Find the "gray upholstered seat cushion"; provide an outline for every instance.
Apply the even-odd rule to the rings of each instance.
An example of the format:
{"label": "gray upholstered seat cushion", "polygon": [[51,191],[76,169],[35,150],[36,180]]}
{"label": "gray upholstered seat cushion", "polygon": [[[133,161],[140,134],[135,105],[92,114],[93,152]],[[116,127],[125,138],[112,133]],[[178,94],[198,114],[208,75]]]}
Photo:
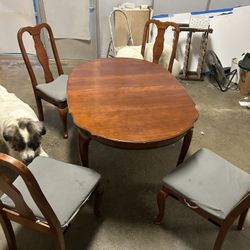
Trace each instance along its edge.
{"label": "gray upholstered seat cushion", "polygon": [[36,87],[36,88],[48,96],[56,100],[57,101],[62,102],[66,101],[67,97],[67,87],[68,75],[63,75],[65,74],[61,75],[53,81],[49,83],[38,84]]}
{"label": "gray upholstered seat cushion", "polygon": [[192,156],[163,179],[163,185],[173,190],[182,195],[190,201],[196,204],[201,208],[219,218],[224,219],[228,214],[237,204],[241,199],[250,189],[250,175],[214,153],[207,149],[201,149]]}
{"label": "gray upholstered seat cushion", "polygon": [[[74,216],[81,206],[88,198],[95,188],[101,176],[98,173],[91,169],[80,166],[65,163],[46,157],[36,157],[28,167],[33,174],[46,198],[60,221],[62,227],[66,226]],[[14,185],[19,189],[28,205],[37,217],[39,219],[46,222],[44,217],[34,202],[28,190],[20,176],[14,181]],[[3,195],[0,200],[6,205],[13,208],[14,204],[8,196]]]}

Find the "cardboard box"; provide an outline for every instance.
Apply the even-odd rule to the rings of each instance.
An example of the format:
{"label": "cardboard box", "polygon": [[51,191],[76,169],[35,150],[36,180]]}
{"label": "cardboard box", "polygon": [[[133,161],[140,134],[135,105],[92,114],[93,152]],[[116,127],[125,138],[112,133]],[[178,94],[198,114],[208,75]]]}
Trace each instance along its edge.
{"label": "cardboard box", "polygon": [[240,94],[243,96],[250,96],[250,71],[247,71],[241,70],[240,77]]}

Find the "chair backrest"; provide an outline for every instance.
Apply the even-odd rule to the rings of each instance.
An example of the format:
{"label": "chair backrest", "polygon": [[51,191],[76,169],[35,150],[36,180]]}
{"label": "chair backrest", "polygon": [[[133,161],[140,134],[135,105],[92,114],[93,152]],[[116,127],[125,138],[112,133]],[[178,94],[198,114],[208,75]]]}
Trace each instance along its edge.
{"label": "chair backrest", "polygon": [[47,83],[53,81],[54,79],[51,71],[49,65],[49,59],[44,45],[41,39],[42,30],[47,30],[49,37],[49,39],[55,60],[58,72],[59,75],[63,74],[63,71],[56,46],[55,41],[51,27],[46,23],[42,23],[32,27],[30,26],[21,28],[17,33],[17,37],[20,49],[25,63],[30,76],[33,87],[37,86],[37,81],[30,61],[24,45],[23,39],[23,35],[26,31],[27,32],[31,35],[34,41],[35,50],[36,50],[37,57],[43,69],[44,73],[45,82]]}
{"label": "chair backrest", "polygon": [[149,34],[149,30],[150,24],[153,24],[157,26],[157,30],[158,30],[156,38],[154,43],[153,50],[153,61],[154,63],[158,63],[164,48],[164,38],[165,32],[169,27],[173,29],[174,31],[173,41],[172,46],[172,51],[168,66],[168,71],[172,72],[172,68],[174,60],[176,53],[177,45],[179,37],[180,29],[178,24],[173,22],[162,22],[158,20],[150,19],[152,20],[147,21],[144,28],[144,32],[143,36],[141,53],[144,58],[145,49]]}
{"label": "chair backrest", "polygon": [[0,165],[7,167],[7,169],[21,177],[29,190],[30,194],[37,206],[45,217],[49,227],[45,224],[41,222],[38,222],[36,217],[33,212],[26,203],[23,196],[20,192],[12,183],[9,176],[0,169],[0,190],[10,198],[14,202],[15,206],[15,210],[11,209],[4,205],[0,200],[0,208],[1,212],[6,213],[8,217],[13,220],[25,225],[29,224],[32,228],[32,223],[34,227],[41,226],[45,226],[49,230],[51,229],[56,230],[61,227],[58,219],[50,205],[41,190],[39,185],[30,170],[21,162],[12,157],[2,153],[0,153]]}

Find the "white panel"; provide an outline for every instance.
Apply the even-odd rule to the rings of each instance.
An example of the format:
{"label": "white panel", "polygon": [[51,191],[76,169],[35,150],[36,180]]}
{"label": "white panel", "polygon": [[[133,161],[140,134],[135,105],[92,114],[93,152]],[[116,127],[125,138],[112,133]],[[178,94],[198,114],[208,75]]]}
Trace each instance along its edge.
{"label": "white panel", "polygon": [[[210,24],[214,31],[211,37],[211,47],[215,52],[218,56],[221,62],[224,67],[230,67],[232,62],[232,58],[240,58],[243,53],[250,51],[250,30],[247,25],[249,24],[250,18],[250,6],[244,6],[246,7],[234,8],[233,14],[227,15],[217,16],[211,19]],[[224,25],[228,23],[230,25]]]}
{"label": "white panel", "polygon": [[153,5],[154,11],[154,15],[165,14],[172,14],[185,12],[202,11],[207,9],[207,4],[208,0],[162,0],[154,0],[154,7]]}
{"label": "white panel", "polygon": [[[0,43],[0,53],[15,53],[20,52],[17,40],[17,32],[21,27],[28,26],[34,26],[36,22],[35,21],[35,16],[33,4],[33,0],[10,0],[12,1],[6,0],[2,0],[0,3]],[[32,39],[25,39],[26,48],[28,53],[34,53],[34,48]]]}
{"label": "white panel", "polygon": [[226,8],[231,7],[239,6],[250,5],[250,0],[218,0],[220,1],[216,0],[210,0],[211,2],[209,8],[210,9]]}
{"label": "white panel", "polygon": [[154,11],[155,15],[162,14],[172,14],[185,12],[202,11],[209,9],[211,10],[214,9],[232,7],[243,5],[250,5],[250,0],[197,0],[154,0]]}
{"label": "white panel", "polygon": [[90,40],[89,21],[89,0],[76,0],[72,1],[66,0],[43,0],[44,4],[45,14],[47,23],[51,25],[55,38],[68,38],[75,39]]}
{"label": "white panel", "polygon": [[[214,17],[210,19],[210,26],[213,30],[213,34],[209,34],[209,39],[208,48],[213,50],[218,56],[221,62],[224,67],[230,67],[232,62],[232,58],[240,58],[242,53],[250,51],[250,29],[246,28],[249,22],[250,18],[250,6],[244,6],[227,11],[213,12],[203,14],[204,16],[208,15]],[[197,67],[200,49],[201,33],[193,33],[192,39],[189,64],[189,70],[195,71]],[[187,33],[188,32],[181,32],[180,34],[177,51],[177,58],[182,66],[184,57]],[[156,18],[162,21],[172,21],[180,23],[189,23],[191,13],[184,13],[180,14],[176,14],[172,16],[163,18]],[[171,35],[172,31],[168,31],[166,35],[166,42],[170,44],[171,42]],[[156,38],[156,30],[154,27],[152,35],[152,39]]]}

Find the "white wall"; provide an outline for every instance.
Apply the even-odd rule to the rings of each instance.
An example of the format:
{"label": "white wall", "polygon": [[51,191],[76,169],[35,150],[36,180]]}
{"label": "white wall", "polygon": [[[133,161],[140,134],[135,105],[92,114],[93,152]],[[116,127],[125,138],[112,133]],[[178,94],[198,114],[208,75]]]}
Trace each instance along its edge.
{"label": "white wall", "polygon": [[[0,53],[19,53],[20,51],[17,40],[17,33],[20,28],[26,26],[31,26],[35,25],[35,17],[34,8],[32,0],[19,1],[19,0],[12,1],[8,1],[0,1],[0,31],[1,29],[0,38]],[[32,39],[28,36],[24,34],[23,39],[24,37],[24,42],[26,46],[26,50],[30,53],[35,52]]]}
{"label": "white wall", "polygon": [[98,52],[99,56],[104,57],[106,57],[108,46],[110,39],[110,34],[109,30],[108,17],[113,8],[124,2],[131,2],[136,4],[137,5],[143,4],[152,5],[152,0],[128,0],[124,1],[118,0],[99,0],[98,7],[98,15],[99,21],[98,19],[99,26],[99,35],[98,39],[99,45]]}
{"label": "white wall", "polygon": [[108,17],[113,8],[120,4],[124,2],[131,2],[137,4],[135,5],[146,4],[152,6],[153,4],[154,15],[168,13],[178,13],[196,11],[202,11],[204,10],[221,8],[238,6],[239,5],[250,5],[250,0],[123,0],[125,1],[119,0],[99,0],[98,7],[98,40],[98,55],[102,57],[106,57],[108,46],[110,39],[110,35],[108,21]]}
{"label": "white wall", "polygon": [[211,3],[209,7],[211,7],[208,9],[216,9],[220,8],[233,7],[241,5],[243,6],[248,5],[250,5],[250,0],[211,0]]}
{"label": "white wall", "polygon": [[186,12],[199,11],[207,10],[230,7],[233,7],[241,5],[250,5],[250,0],[154,0],[154,13],[155,15],[160,14],[170,14]]}
{"label": "white wall", "polygon": [[[45,5],[52,1],[46,0],[37,0],[38,14],[40,17],[41,22],[47,22],[51,25],[54,35],[56,39],[56,43],[60,58],[61,59],[89,60],[97,58],[97,15],[98,15],[96,6],[98,0],[80,0],[86,5],[86,9],[80,12],[81,8],[80,6],[78,16],[83,14],[87,17],[84,18],[89,18],[89,21],[86,20],[85,25],[89,26],[90,36],[90,40],[78,39],[73,39],[72,33],[67,39],[68,32],[64,31],[67,34],[64,39],[57,36],[55,27],[58,25],[64,27],[65,23],[60,18],[61,17],[63,17],[63,12],[67,10],[72,17],[72,11],[74,14],[74,10],[71,9],[71,14],[68,10],[68,7],[63,8],[63,4],[59,1],[55,1],[56,3],[60,2],[62,6],[59,10],[56,5],[55,7]],[[52,18],[48,18],[48,13],[45,11],[50,7],[56,12],[52,14],[54,14],[59,17],[59,18],[51,21],[53,22],[51,24],[50,20]],[[49,45],[49,42],[45,36],[45,42],[49,57],[53,57],[52,51]],[[72,25],[77,26],[76,22],[77,18],[73,18]],[[91,6],[90,10],[87,6]],[[71,7],[77,6],[76,2],[76,5]],[[79,23],[79,17],[78,20]]]}
{"label": "white wall", "polygon": [[153,5],[154,11],[154,15],[163,14],[170,14],[188,12],[195,11],[199,11],[206,10],[207,8],[207,3],[210,1],[208,0],[154,0],[154,7]]}
{"label": "white wall", "polygon": [[[189,13],[193,11],[197,11],[228,8],[238,6],[246,6],[248,7],[234,8],[232,15],[223,15],[210,19],[210,26],[214,29],[213,33],[209,35],[209,39],[208,48],[213,50],[218,56],[224,67],[230,67],[232,62],[232,58],[240,58],[243,52],[249,51],[250,42],[249,44],[250,30],[248,29],[241,29],[238,27],[243,27],[250,20],[249,17],[250,0],[200,0],[198,4],[193,4],[196,0],[175,0],[173,3],[172,0],[165,0],[164,2],[160,0],[154,0],[154,15],[165,14],[187,13],[186,20],[189,20]],[[200,44],[200,34],[193,34],[193,37],[191,47],[191,55],[189,65],[189,70],[196,71],[198,61]],[[179,57],[178,59],[183,66],[183,60],[186,41],[186,34],[181,32],[179,40],[178,53]],[[167,21],[169,19],[167,18],[161,20]],[[168,4],[172,1],[172,5]],[[176,17],[180,15],[176,15]]]}

